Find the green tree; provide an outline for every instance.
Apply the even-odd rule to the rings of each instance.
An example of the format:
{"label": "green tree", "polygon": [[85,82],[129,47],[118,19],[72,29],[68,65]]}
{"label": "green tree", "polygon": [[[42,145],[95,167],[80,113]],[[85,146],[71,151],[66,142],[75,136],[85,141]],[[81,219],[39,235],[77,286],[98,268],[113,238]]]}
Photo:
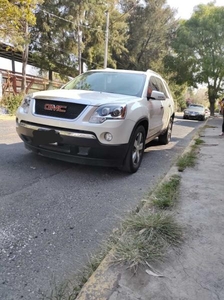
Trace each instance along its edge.
{"label": "green tree", "polygon": [[217,7],[212,3],[205,5],[198,5],[190,19],[185,21],[181,21],[180,25],[176,33],[176,37],[172,44],[173,51],[172,55],[166,57],[165,64],[168,69],[174,72],[173,79],[180,84],[186,82],[191,86],[196,87],[200,84],[206,84],[208,91],[208,96],[210,104],[211,114],[214,115],[215,103],[217,99],[223,90],[224,68],[224,7]]}
{"label": "green tree", "polygon": [[77,30],[73,21],[72,17],[67,16],[67,8],[64,2],[66,1],[50,0],[46,0],[43,5],[39,6],[36,12],[36,25],[31,30],[31,45],[32,55],[35,62],[36,66],[43,70],[47,70],[49,73],[49,80],[53,80],[53,71],[64,75],[73,76],[77,75],[77,69],[76,71],[77,61],[74,56],[77,52],[77,43],[75,33]]}
{"label": "green tree", "polygon": [[112,67],[116,67],[116,59],[114,55],[118,55],[122,52],[126,51],[124,44],[127,38],[127,25],[125,21],[125,16],[119,11],[116,0],[101,1],[93,0],[86,0],[73,2],[69,0],[45,0],[42,6],[40,6],[36,14],[37,22],[36,26],[32,30],[32,49],[34,52],[33,56],[37,65],[41,68],[73,76],[77,74],[78,66],[79,48],[82,53],[82,63],[85,63],[89,69],[94,68],[103,67],[104,61],[105,36],[106,24],[106,11],[109,11],[110,18],[108,52],[108,66]]}
{"label": "green tree", "polygon": [[127,25],[125,21],[125,16],[119,11],[118,0],[104,0],[100,1],[94,0],[85,0],[75,3],[68,0],[67,6],[68,8],[68,17],[73,19],[73,21],[76,26],[76,39],[78,42],[78,33],[82,33],[82,41],[81,45],[82,55],[82,61],[86,64],[89,69],[94,68],[103,67],[104,63],[105,36],[106,24],[106,11],[109,11],[109,32],[108,55],[108,67],[116,67],[116,59],[115,54],[119,55],[122,52],[127,51],[124,46],[127,39]]}
{"label": "green tree", "polygon": [[28,59],[28,51],[29,51],[28,47],[30,39],[29,32],[29,26],[33,26],[35,23],[35,18],[34,11],[38,3],[42,3],[42,0],[1,0],[0,13],[0,37],[6,41],[22,52],[22,74],[23,78],[21,88],[21,92],[25,92],[26,84],[26,67]]}
{"label": "green tree", "polygon": [[35,16],[33,13],[34,8],[35,10],[36,4],[41,1],[35,0],[10,0],[12,1],[6,0],[1,0],[0,13],[0,37],[16,44],[19,44],[24,41],[24,22],[26,22],[30,25],[35,25]]}
{"label": "green tree", "polygon": [[128,54],[124,53],[119,60],[119,66],[124,68],[140,70],[146,70],[150,68],[163,73],[163,57],[168,53],[170,42],[173,37],[173,32],[176,30],[177,22],[174,17],[175,13],[167,4],[165,0],[148,0],[137,2],[128,0],[130,1],[121,1],[123,10],[128,14],[129,38],[125,46],[128,50]]}
{"label": "green tree", "polygon": [[117,7],[118,1],[114,0],[110,0],[106,1],[100,5],[93,2],[86,16],[86,20],[90,20],[90,31],[88,28],[84,28],[83,35],[83,40],[85,45],[83,53],[83,57],[85,60],[89,68],[98,67],[103,67],[104,63],[105,45],[106,18],[106,10],[109,14],[109,30],[108,53],[108,67],[117,68],[117,61],[116,57],[122,53],[127,53],[127,49],[124,47],[128,37],[127,33],[128,29],[125,15],[120,12]]}

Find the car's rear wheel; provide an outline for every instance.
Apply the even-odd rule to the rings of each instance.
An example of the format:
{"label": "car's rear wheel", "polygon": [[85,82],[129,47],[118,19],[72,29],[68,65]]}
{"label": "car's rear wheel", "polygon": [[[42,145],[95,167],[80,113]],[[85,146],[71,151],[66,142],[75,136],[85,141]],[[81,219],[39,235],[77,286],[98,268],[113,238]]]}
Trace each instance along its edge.
{"label": "car's rear wheel", "polygon": [[124,165],[123,169],[128,172],[131,173],[135,173],[139,168],[141,164],[145,146],[145,129],[142,125],[136,128],[136,129],[133,133],[129,143],[129,147],[127,155],[125,159]]}
{"label": "car's rear wheel", "polygon": [[166,130],[163,134],[159,135],[159,143],[163,145],[165,145],[169,143],[171,139],[172,130],[173,124],[173,118],[171,117],[169,121],[169,122],[168,126]]}

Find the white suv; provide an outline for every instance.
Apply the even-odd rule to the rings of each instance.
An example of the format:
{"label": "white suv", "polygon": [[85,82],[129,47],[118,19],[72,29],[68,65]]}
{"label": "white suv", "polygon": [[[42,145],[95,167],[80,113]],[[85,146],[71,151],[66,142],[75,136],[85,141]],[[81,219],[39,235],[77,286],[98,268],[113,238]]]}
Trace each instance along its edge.
{"label": "white suv", "polygon": [[168,86],[161,76],[150,70],[145,72],[122,70],[105,69],[88,71],[78,76],[58,90],[51,90],[34,93],[25,97],[16,114],[17,132],[25,144],[26,148],[42,155],[53,158],[76,163],[106,166],[120,167],[132,173],[137,171],[141,163],[146,143],[158,137],[161,144],[166,144],[170,141],[174,115],[174,103]]}

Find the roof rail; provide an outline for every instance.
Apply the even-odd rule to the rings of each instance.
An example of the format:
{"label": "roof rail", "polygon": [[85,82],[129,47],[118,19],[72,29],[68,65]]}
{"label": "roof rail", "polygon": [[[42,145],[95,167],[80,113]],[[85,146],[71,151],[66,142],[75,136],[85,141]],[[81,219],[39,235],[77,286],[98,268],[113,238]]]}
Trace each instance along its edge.
{"label": "roof rail", "polygon": [[150,72],[155,74],[159,76],[162,76],[160,74],[156,72],[151,69],[147,69],[146,73],[147,72]]}

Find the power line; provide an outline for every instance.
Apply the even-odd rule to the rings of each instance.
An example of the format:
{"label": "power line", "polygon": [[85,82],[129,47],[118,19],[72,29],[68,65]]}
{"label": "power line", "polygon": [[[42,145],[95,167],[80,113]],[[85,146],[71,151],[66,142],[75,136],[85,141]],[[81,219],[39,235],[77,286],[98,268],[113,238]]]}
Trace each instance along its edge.
{"label": "power line", "polygon": [[[68,55],[72,55],[76,56],[75,55],[74,53],[70,53],[61,49],[59,49],[49,45],[47,45],[47,47],[52,49],[55,50],[56,50]],[[103,63],[101,64],[97,64],[93,62],[89,61],[89,60],[82,57],[82,60],[86,62],[88,62],[96,66],[100,65],[101,66],[103,67]],[[38,43],[40,46],[44,44],[43,43],[39,43],[38,41]]]}
{"label": "power line", "polygon": [[[39,8],[39,10],[43,11],[43,12],[52,16],[56,18],[60,19],[64,21],[72,24],[75,25],[75,26],[78,30],[78,24],[77,26],[74,22],[64,18],[56,15],[47,11],[43,9]],[[84,27],[92,31],[101,31],[101,29],[99,28],[91,28],[90,26],[82,24],[79,24],[80,27]]]}
{"label": "power line", "polygon": [[[84,27],[89,29],[91,31],[103,31],[99,28],[91,28],[90,26],[82,24],[78,21],[78,25],[77,25],[73,22],[62,17],[58,16],[43,9],[39,7],[39,10],[43,11],[45,13],[50,15],[51,16],[69,23],[73,24],[73,26],[75,25],[78,31],[78,49],[79,55],[78,53],[79,67],[79,72],[80,74],[81,67],[81,47],[80,49],[81,42],[80,27]],[[107,64],[107,46],[109,34],[109,13],[107,10],[107,16],[106,29],[105,34],[106,32],[105,41],[105,45],[104,64],[104,68]],[[135,3],[128,11],[124,13],[112,22],[111,26],[112,25],[129,13],[132,10],[136,7],[137,3]],[[83,60],[92,64],[96,65],[98,65],[83,58],[82,59]]]}
{"label": "power line", "polygon": [[39,10],[43,11],[45,13],[57,18],[65,21],[74,25],[74,22],[73,22],[62,17],[58,16],[43,9],[39,8]]}
{"label": "power line", "polygon": [[133,4],[133,5],[128,11],[124,13],[112,22],[111,25],[112,25],[116,22],[121,19],[126,15],[130,13],[132,9],[133,10],[137,5],[137,3]]}

